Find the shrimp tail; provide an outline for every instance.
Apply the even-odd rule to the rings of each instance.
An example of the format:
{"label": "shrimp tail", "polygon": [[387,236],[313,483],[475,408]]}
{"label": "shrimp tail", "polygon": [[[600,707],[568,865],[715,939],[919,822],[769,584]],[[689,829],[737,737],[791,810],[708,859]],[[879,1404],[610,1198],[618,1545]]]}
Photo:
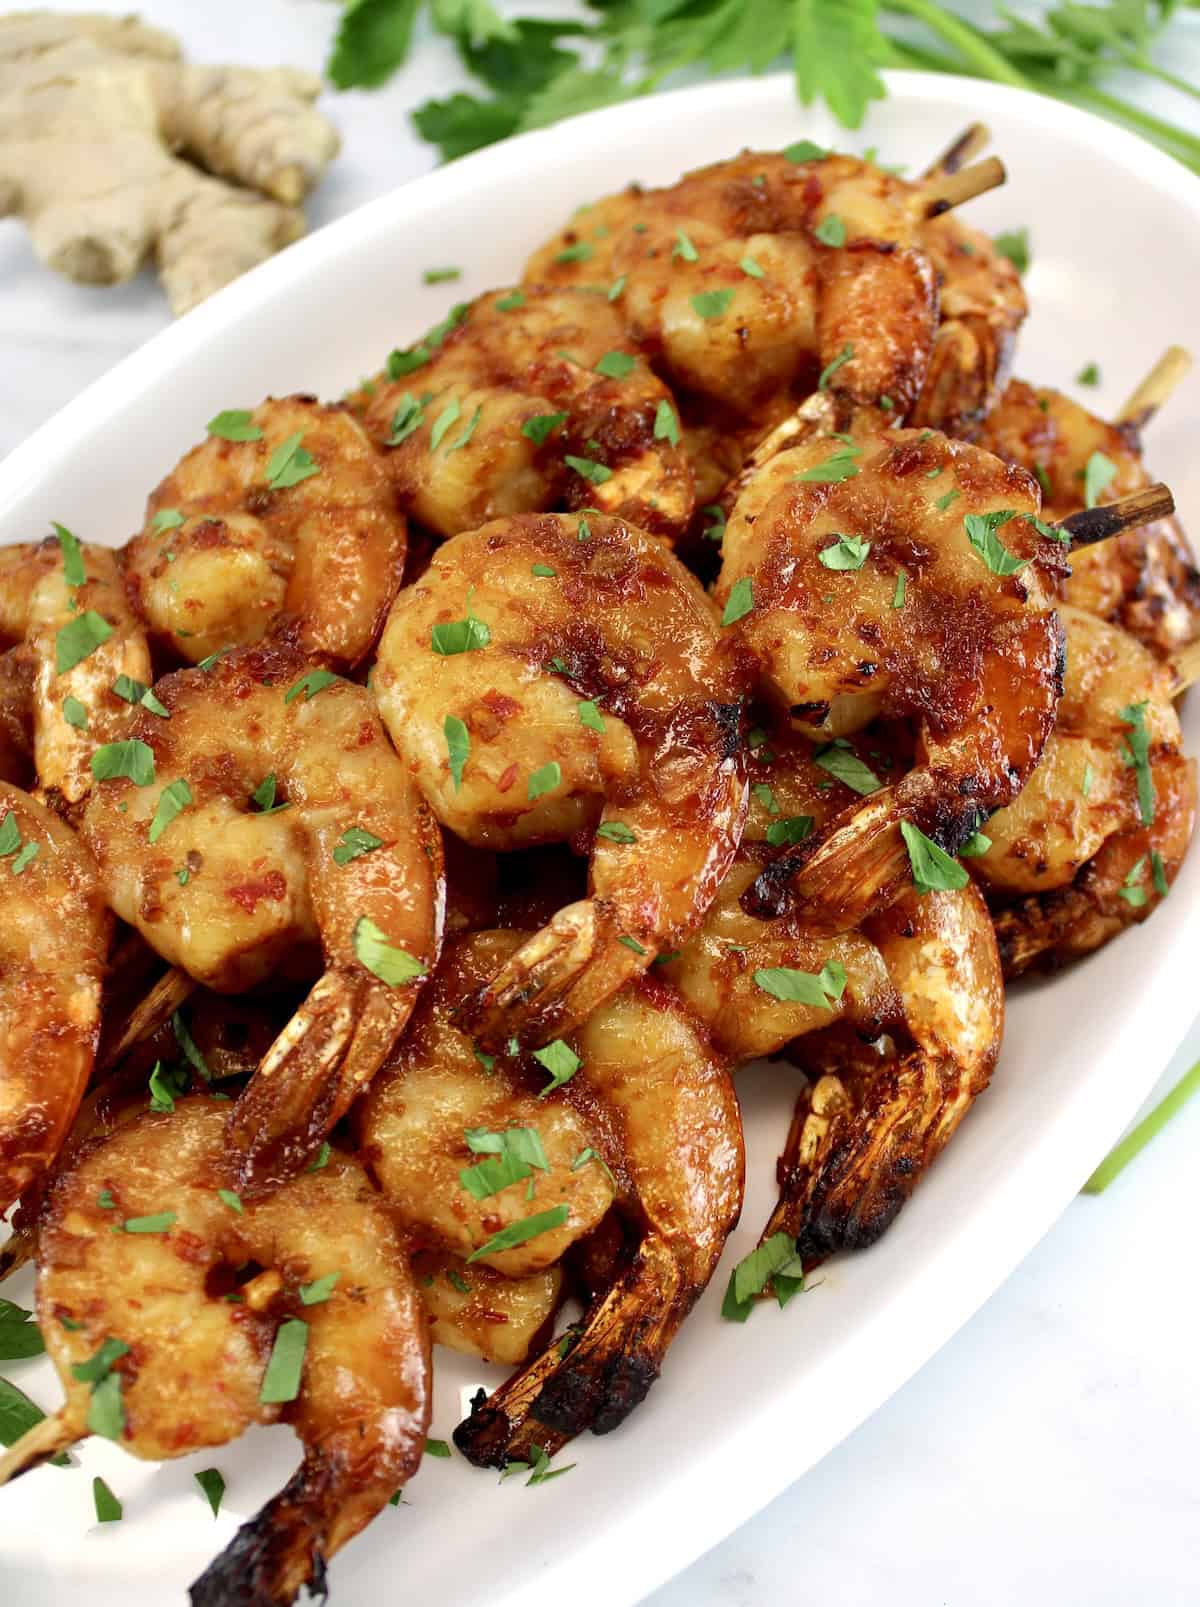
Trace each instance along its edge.
{"label": "shrimp tail", "polygon": [[757,919],[770,920],[803,909],[806,922],[835,930],[849,929],[894,899],[910,879],[908,856],[900,831],[895,789],[883,789],[840,820],[829,834],[809,841],[773,860],[743,894],[742,908]]}
{"label": "shrimp tail", "polygon": [[511,955],[491,979],[460,1006],[460,1019],[487,1049],[498,1047],[514,1035],[523,1041],[543,1044],[588,1015],[629,980],[642,973],[654,958],[654,949],[639,945],[640,953],[619,942],[624,930],[614,909],[602,899],[581,900],[560,910],[546,926]]}
{"label": "shrimp tail", "polygon": [[37,1236],[36,1227],[32,1224],[16,1227],[0,1250],[0,1283],[33,1259],[37,1250]]}
{"label": "shrimp tail", "polygon": [[622,1277],[595,1301],[577,1329],[573,1345],[567,1332],[486,1399],[476,1398],[469,1417],[454,1430],[455,1444],[477,1466],[503,1467],[510,1460],[528,1460],[536,1446],[551,1455],[586,1428],[599,1435],[613,1431],[641,1402],[660,1373],[665,1352],[700,1291],[686,1276],[679,1259],[660,1236],[648,1234]]}
{"label": "shrimp tail", "polygon": [[233,1540],[188,1589],[192,1607],[289,1607],[304,1586],[311,1597],[327,1598],[326,1567],[321,1544],[327,1526],[325,1509],[332,1494],[328,1470],[314,1457],[308,1455],[284,1488],[239,1529]]}
{"label": "shrimp tail", "polygon": [[321,977],[274,1042],[228,1116],[227,1135],[238,1156],[235,1162],[239,1186],[250,1191],[278,1183],[296,1174],[376,1072],[405,1025],[417,996],[411,985],[395,990],[381,986],[364,973],[347,968],[330,970]]}
{"label": "shrimp tail", "polygon": [[951,1059],[918,1050],[883,1061],[875,1072],[853,1076],[823,1075],[799,1096],[779,1170],[780,1197],[761,1238],[783,1232],[793,1238],[806,1268],[838,1251],[867,1248],[884,1234],[989,1078],[990,1062],[971,1072]]}
{"label": "shrimp tail", "polygon": [[0,1487],[60,1456],[83,1437],[86,1431],[80,1424],[73,1422],[65,1410],[51,1416],[41,1419],[0,1456]]}

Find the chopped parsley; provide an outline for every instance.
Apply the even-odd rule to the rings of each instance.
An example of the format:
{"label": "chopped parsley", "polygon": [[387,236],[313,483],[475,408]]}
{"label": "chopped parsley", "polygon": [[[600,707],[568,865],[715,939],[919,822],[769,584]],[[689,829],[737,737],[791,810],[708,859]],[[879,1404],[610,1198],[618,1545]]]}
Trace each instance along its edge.
{"label": "chopped parsley", "polygon": [[341,677],[326,669],[313,669],[308,672],[287,691],[284,698],[285,706],[302,696],[306,702],[319,693],[339,681]]}
{"label": "chopped parsley", "polygon": [[272,453],[266,466],[266,483],[271,490],[287,489],[321,472],[320,466],[308,451],[302,447],[303,431],[297,431],[285,439]]}
{"label": "chopped parsley", "polygon": [[422,276],[422,282],[426,285],[435,285],[459,280],[462,276],[461,268],[451,266],[439,268],[430,268],[423,271]]}
{"label": "chopped parsley", "polygon": [[78,587],[84,585],[87,578],[80,544],[76,536],[62,524],[52,521],[62,554],[64,579],[69,587]]}
{"label": "chopped parsley", "polygon": [[258,812],[265,815],[281,812],[290,807],[289,802],[276,803],[277,787],[277,779],[274,773],[269,773],[251,795],[251,800],[255,805]]}
{"label": "chopped parsley", "polygon": [[78,699],[73,696],[69,695],[64,699],[62,707],[63,717],[68,725],[85,732],[89,730],[87,711],[85,705]]}
{"label": "chopped parsley", "polygon": [[997,252],[1010,261],[1020,274],[1024,274],[1028,269],[1031,261],[1028,228],[1021,228],[1013,231],[1001,232],[994,237],[994,245]]}
{"label": "chopped parsley", "polygon": [[302,1304],[306,1306],[322,1304],[328,1301],[341,1276],[340,1271],[335,1271],[313,1281],[299,1286],[299,1293]]}
{"label": "chopped parsley", "polygon": [[476,407],[470,420],[463,430],[447,447],[446,456],[466,446],[471,439],[479,423],[482,411],[482,403]]}
{"label": "chopped parsley", "polygon": [[431,634],[431,646],[434,653],[445,657],[486,648],[491,642],[490,630],[487,624],[472,613],[471,591],[468,591],[466,618],[434,625]]}
{"label": "chopped parsley", "polygon": [[735,291],[731,288],[727,288],[697,293],[690,298],[691,305],[697,314],[702,318],[709,321],[724,317],[734,299]]}
{"label": "chopped parsley", "polygon": [[618,350],[606,352],[595,365],[595,371],[602,376],[619,380],[628,376],[638,366],[636,357]]}
{"label": "chopped parsley", "polygon": [[430,439],[430,450],[436,452],[448,431],[461,416],[461,404],[457,397],[452,399],[439,414],[432,427]]}
{"label": "chopped parsley", "polygon": [[655,440],[667,440],[671,445],[678,446],[681,440],[678,416],[670,401],[663,398],[658,404],[654,420],[653,435]]}
{"label": "chopped parsley", "polygon": [[529,776],[527,786],[527,797],[530,802],[556,789],[562,784],[561,767],[557,761],[551,761],[536,770]]}
{"label": "chopped parsley", "polygon": [[1084,489],[1085,503],[1088,508],[1096,506],[1103,494],[1111,484],[1118,472],[1116,464],[1102,452],[1094,451],[1088,458],[1084,473]]}
{"label": "chopped parsley", "polygon": [[211,1508],[214,1518],[218,1515],[226,1488],[226,1483],[221,1473],[215,1467],[197,1472],[194,1477]]}
{"label": "chopped parsley", "polygon": [[871,543],[858,536],[839,534],[833,544],[821,550],[818,554],[819,561],[828,569],[836,571],[855,571],[862,568],[871,550]]}
{"label": "chopped parsley", "polygon": [[1089,387],[1099,386],[1101,382],[1101,372],[1096,362],[1090,362],[1076,375],[1076,382],[1081,385]]}
{"label": "chopped parsley", "polygon": [[839,962],[830,960],[817,975],[789,967],[764,968],[754,971],[754,981],[761,990],[781,1002],[796,1003],[828,1009],[842,998],[847,982],[846,972]]}
{"label": "chopped parsley", "polygon": [[180,510],[173,508],[165,508],[159,510],[154,516],[151,522],[151,527],[156,534],[163,534],[180,527],[186,522],[184,516]]}
{"label": "chopped parsley", "polygon": [[497,1254],[513,1248],[533,1238],[562,1226],[568,1219],[570,1208],[564,1203],[547,1210],[516,1221],[500,1230],[471,1253],[467,1258],[468,1265],[485,1256]]}
{"label": "chopped parsley", "polygon": [[122,778],[128,779],[138,786],[152,785],[155,779],[155,764],[153,751],[146,743],[138,739],[100,745],[91,756],[90,765],[94,778],[98,781]]}
{"label": "chopped parsley", "polygon": [[814,817],[806,815],[798,815],[771,822],[767,828],[766,841],[772,846],[783,846],[802,842],[811,834],[814,824]]}
{"label": "chopped parsley", "polygon": [[1128,736],[1122,741],[1121,756],[1126,766],[1135,769],[1140,820],[1144,826],[1152,824],[1155,818],[1155,788],[1149,760],[1150,738],[1145,726],[1145,712],[1148,705],[1144,702],[1127,706],[1120,711],[1120,717],[1130,728]]}
{"label": "chopped parsley", "polygon": [[1141,885],[1148,857],[1143,855],[1131,867],[1122,885],[1118,890],[1119,896],[1134,908],[1142,908],[1148,901],[1148,892],[1144,885]]}
{"label": "chopped parsley", "polygon": [[353,929],[352,940],[355,955],[366,970],[391,987],[402,986],[426,975],[425,966],[402,949],[389,943],[383,931],[368,916],[360,916]]}
{"label": "chopped parsley", "polygon": [[577,703],[577,711],[580,722],[585,726],[601,734],[606,730],[605,721],[597,703],[593,700],[583,700]]}
{"label": "chopped parsley", "polygon": [[993,573],[1001,577],[1013,575],[1025,567],[1026,560],[1017,557],[1009,551],[997,534],[998,529],[1018,516],[1013,510],[995,510],[983,515],[969,514],[964,517],[963,524],[971,547]]}
{"label": "chopped parsley", "polygon": [[826,390],[831,379],[843,365],[852,359],[855,352],[854,343],[847,343],[842,349],[821,371],[818,381],[818,389],[822,391]]}
{"label": "chopped parsley", "polygon": [[882,784],[866,764],[854,751],[845,738],[836,738],[813,754],[813,762],[861,796],[867,796],[879,790]]}
{"label": "chopped parsley", "polygon": [[219,1198],[230,1210],[239,1215],[244,1214],[244,1207],[240,1196],[234,1191],[224,1188],[218,1188],[217,1193]]}
{"label": "chopped parsley", "polygon": [[447,746],[449,769],[455,784],[456,791],[460,789],[465,768],[470,752],[470,738],[467,726],[458,716],[448,715],[444,721],[443,730]]}
{"label": "chopped parsley", "polygon": [[103,1523],[121,1521],[123,1514],[123,1507],[121,1502],[114,1494],[102,1477],[94,1476],[92,1483],[94,1505],[97,1521]]}
{"label": "chopped parsley", "polygon": [[699,260],[699,253],[692,241],[681,227],[676,232],[675,243],[672,250],[672,258],[694,263]]}
{"label": "chopped parsley", "polygon": [[564,462],[577,473],[592,484],[601,485],[607,482],[612,476],[613,471],[605,465],[593,459],[569,454],[564,454]]}
{"label": "chopped parsley", "polygon": [[183,810],[192,804],[194,800],[189,784],[185,779],[178,779],[165,786],[160,796],[148,833],[149,842],[154,843]]}
{"label": "chopped parsley", "polygon": [[417,430],[425,422],[425,407],[429,396],[419,399],[407,391],[402,397],[392,419],[391,432],[386,443],[389,447],[399,445]]}
{"label": "chopped parsley", "polygon": [[79,614],[60,629],[56,636],[56,674],[65,674],[85,660],[113,634],[113,627],[98,612],[88,609]]}
{"label": "chopped parsley", "polygon": [[117,678],[111,689],[116,696],[133,705],[143,707],[160,718],[170,718],[169,711],[145,684],[122,673]]}
{"label": "chopped parsley", "polygon": [[623,845],[628,845],[637,841],[636,834],[625,823],[614,821],[606,821],[597,827],[596,836]]}
{"label": "chopped parsley", "polygon": [[744,576],[735,583],[730,592],[722,614],[721,625],[726,627],[742,619],[753,610],[754,605],[752,577]]}
{"label": "chopped parsley", "polygon": [[207,423],[206,430],[209,435],[233,442],[243,442],[259,440],[263,435],[262,429],[252,423],[252,414],[250,410],[233,409],[221,411]]}
{"label": "chopped parsley", "polygon": [[506,312],[516,310],[526,305],[526,299],[522,291],[517,289],[498,299],[494,304],[497,310]]}
{"label": "chopped parsley", "polygon": [[897,572],[896,583],[891,605],[895,610],[901,608],[905,605],[907,576],[905,570],[901,569]]}
{"label": "chopped parsley", "polygon": [[733,1270],[722,1306],[722,1316],[730,1321],[745,1322],[753,1310],[757,1297],[773,1279],[777,1301],[782,1309],[796,1293],[804,1289],[804,1270],[793,1238],[783,1233],[776,1233],[738,1262]]}
{"label": "chopped parsley", "polygon": [[816,227],[814,231],[816,238],[829,247],[838,248],[844,246],[847,235],[846,227],[843,219],[838,214],[829,214]]}
{"label": "chopped parsley", "polygon": [[345,830],[332,852],[332,858],[337,865],[344,866],[384,845],[382,840],[364,828],[356,826]]}
{"label": "chopped parsley", "polygon": [[534,415],[523,424],[521,434],[539,446],[543,444],[551,433],[565,423],[568,416],[566,412]]}
{"label": "chopped parsley", "polygon": [[797,482],[820,483],[838,483],[857,476],[860,470],[854,460],[856,456],[861,455],[861,448],[845,445],[826,460],[803,471],[792,478]]}
{"label": "chopped parsley", "polygon": [[962,493],[959,489],[954,488],[937,498],[934,505],[938,510],[943,512],[947,511],[954,501],[961,497]]}
{"label": "chopped parsley", "polygon": [[289,1318],[282,1322],[276,1334],[272,1351],[263,1379],[259,1399],[262,1404],[285,1403],[298,1398],[309,1332],[308,1324],[301,1319]]}
{"label": "chopped parsley", "polygon": [[909,821],[900,821],[900,827],[909,855],[914,887],[919,896],[933,891],[958,890],[965,886],[969,879],[966,869]]}
{"label": "chopped parsley", "polygon": [[533,1058],[551,1074],[551,1081],[539,1092],[538,1097],[543,1098],[570,1080],[584,1063],[562,1039],[556,1039],[542,1048],[533,1052]]}
{"label": "chopped parsley", "polygon": [[742,272],[748,276],[757,279],[765,278],[765,271],[757,261],[751,255],[745,255],[738,264]]}

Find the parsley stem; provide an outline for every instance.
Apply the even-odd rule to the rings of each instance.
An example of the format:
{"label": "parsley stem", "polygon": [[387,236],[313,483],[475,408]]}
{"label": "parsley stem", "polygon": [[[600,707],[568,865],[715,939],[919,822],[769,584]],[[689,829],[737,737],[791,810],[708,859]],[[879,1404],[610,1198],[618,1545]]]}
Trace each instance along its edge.
{"label": "parsley stem", "polygon": [[1154,1108],[1105,1158],[1085,1183],[1080,1192],[1091,1195],[1101,1194],[1137,1155],[1147,1146],[1200,1088],[1200,1062],[1196,1062],[1180,1081]]}
{"label": "parsley stem", "polygon": [[1009,61],[989,44],[985,37],[968,23],[947,11],[933,0],[884,0],[883,8],[888,11],[902,13],[922,22],[936,35],[956,50],[982,76],[1019,88],[1035,89],[1033,82],[1013,67]]}
{"label": "parsley stem", "polygon": [[1055,84],[1051,94],[1088,110],[1099,111],[1114,120],[1143,133],[1193,171],[1200,172],[1200,138],[1187,131],[1094,87]]}

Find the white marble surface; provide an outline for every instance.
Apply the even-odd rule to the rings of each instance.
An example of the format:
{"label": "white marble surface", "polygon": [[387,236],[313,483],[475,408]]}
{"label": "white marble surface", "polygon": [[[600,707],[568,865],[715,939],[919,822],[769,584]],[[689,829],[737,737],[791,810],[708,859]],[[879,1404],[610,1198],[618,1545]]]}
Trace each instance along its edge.
{"label": "white marble surface", "polygon": [[[1200,1399],[1194,1359],[1200,1311],[1194,1247],[1200,1216],[1189,1157],[1200,1149],[1199,1099],[1102,1198],[1081,1198],[987,1306],[909,1385],[812,1473],[650,1600],[654,1607],[734,1607],[805,1600],[848,1606],[886,1601],[893,1607],[1060,1607],[1063,1602],[1118,1607],[1146,1598],[1160,1607],[1193,1607],[1200,1595]],[[167,322],[166,306],[149,274],[119,291],[88,291],[67,285],[37,267],[17,224],[0,222],[0,453],[9,449],[83,386]],[[434,165],[432,153],[413,134],[404,115],[416,102],[467,82],[445,42],[422,37],[406,71],[381,93],[340,95],[329,106],[344,135],[345,152],[309,209],[314,227]],[[321,65],[336,15],[328,0],[206,0],[145,0],[147,20],[179,32],[194,59]],[[1200,81],[1200,17],[1182,21],[1163,55],[1177,72]],[[1200,1023],[1161,1080],[1158,1096],[1200,1055]],[[1182,121],[1190,103],[1163,91],[1144,104]],[[520,12],[563,13],[572,7],[524,0]],[[1030,1065],[1028,1076],[1052,1076],[1052,1068]],[[613,1563],[637,1571],[636,1557]]]}

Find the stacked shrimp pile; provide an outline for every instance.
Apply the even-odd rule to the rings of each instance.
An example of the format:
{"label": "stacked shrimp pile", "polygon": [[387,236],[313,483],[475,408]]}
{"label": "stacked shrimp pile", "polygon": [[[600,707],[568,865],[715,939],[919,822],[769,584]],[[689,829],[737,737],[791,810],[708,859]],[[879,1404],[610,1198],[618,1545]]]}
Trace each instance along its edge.
{"label": "stacked shrimp pile", "polygon": [[[780,1051],[805,1074],[760,1248],[733,1269],[724,1314],[743,1319],[766,1290],[784,1305],[819,1259],[878,1238],[990,1078],[1001,1040],[1005,979],[1082,956],[1154,911],[1191,838],[1195,783],[1172,700],[1193,676],[1200,584],[1168,495],[1141,467],[1137,434],[1169,387],[1161,369],[1113,425],[1008,375],[1026,299],[1012,263],[950,211],[1004,176],[970,130],[920,182],[809,145],[736,157],[659,190],[633,189],[583,208],[530,262],[523,282],[460,307],[340,405],[299,396],[223,413],[150,496],[143,527],[120,553],[57,533],[0,555],[0,1207],[19,1202],[6,1264],[36,1256],[38,1317],[67,1399],[0,1460],[2,1481],[95,1432],[151,1459],[223,1444],[254,1422],[290,1421],[305,1447],[301,1469],[192,1588],[194,1603],[289,1603],[417,1470],[430,1414],[430,1339],[516,1370],[456,1430],[473,1463],[541,1468],[576,1433],[614,1429],[644,1396],[739,1218],[745,1163],[733,1069]],[[583,1315],[554,1331],[569,1294]]]}

